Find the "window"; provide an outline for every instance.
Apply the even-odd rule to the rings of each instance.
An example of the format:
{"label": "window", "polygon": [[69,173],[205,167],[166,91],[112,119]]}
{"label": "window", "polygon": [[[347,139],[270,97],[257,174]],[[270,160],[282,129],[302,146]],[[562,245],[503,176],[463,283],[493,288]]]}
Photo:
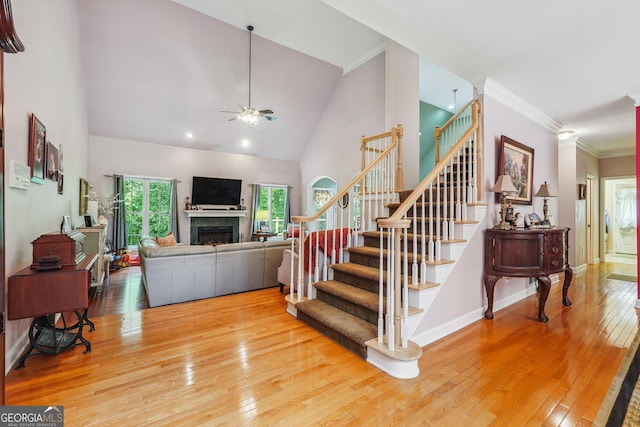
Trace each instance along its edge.
{"label": "window", "polygon": [[124,183],[125,218],[127,233],[127,246],[136,246],[139,239],[142,235],[163,236],[169,232],[171,196],[171,181],[145,178],[125,178]]}
{"label": "window", "polygon": [[[313,190],[313,200],[316,211],[320,210],[334,195],[334,188],[322,188],[314,187]],[[327,211],[320,216],[317,221],[317,230],[325,230],[329,228],[327,220],[329,211]]]}
{"label": "window", "polygon": [[259,222],[256,229],[260,230],[261,226],[267,226],[269,230],[281,237],[287,226],[285,222],[288,196],[287,198],[288,186],[264,185],[260,185],[260,195],[259,210],[266,210],[268,213],[268,220]]}

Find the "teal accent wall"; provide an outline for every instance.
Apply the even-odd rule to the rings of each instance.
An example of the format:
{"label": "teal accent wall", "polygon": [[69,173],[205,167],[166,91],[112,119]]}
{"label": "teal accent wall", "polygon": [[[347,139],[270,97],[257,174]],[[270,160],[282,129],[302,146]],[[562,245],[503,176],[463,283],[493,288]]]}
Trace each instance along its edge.
{"label": "teal accent wall", "polygon": [[454,114],[450,112],[420,101],[420,181],[433,169],[435,162],[435,143],[434,130],[436,126],[442,126]]}

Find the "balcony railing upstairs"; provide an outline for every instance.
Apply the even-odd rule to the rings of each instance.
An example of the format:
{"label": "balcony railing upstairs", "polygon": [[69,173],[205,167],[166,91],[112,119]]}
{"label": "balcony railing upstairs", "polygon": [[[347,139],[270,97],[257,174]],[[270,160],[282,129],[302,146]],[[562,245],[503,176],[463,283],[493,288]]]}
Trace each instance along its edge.
{"label": "balcony railing upstairs", "polygon": [[[436,129],[436,140],[440,140],[436,166],[389,217],[378,220],[380,235],[380,278],[378,332],[378,344],[387,346],[390,352],[397,346],[408,347],[408,322],[409,302],[408,293],[409,285],[419,289],[432,279],[427,269],[428,264],[436,265],[441,259],[441,242],[456,239],[454,228],[455,222],[467,221],[467,206],[478,202],[478,186],[481,175],[480,169],[482,148],[480,125],[480,102],[476,100],[469,103],[440,129]],[[382,248],[387,249],[387,259],[383,263]]]}
{"label": "balcony railing upstairs", "polygon": [[292,216],[292,222],[300,231],[292,242],[292,252],[297,241],[298,252],[297,265],[293,260],[291,266],[290,301],[300,301],[305,298],[311,299],[315,297],[312,284],[317,281],[330,279],[329,265],[347,262],[347,248],[358,245],[358,232],[375,230],[377,219],[385,214],[384,204],[396,199],[402,184],[401,143],[403,131],[402,126],[398,125],[388,132],[370,137],[362,137],[361,147],[362,155],[362,170],[343,188],[336,193],[325,205],[311,216]]}

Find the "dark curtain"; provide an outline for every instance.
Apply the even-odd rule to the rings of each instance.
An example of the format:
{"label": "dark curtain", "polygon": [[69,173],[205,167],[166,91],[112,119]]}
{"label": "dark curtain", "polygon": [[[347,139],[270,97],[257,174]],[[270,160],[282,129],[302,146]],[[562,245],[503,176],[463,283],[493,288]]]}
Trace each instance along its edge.
{"label": "dark curtain", "polygon": [[291,203],[290,205],[292,187],[288,186],[287,189],[286,197],[285,202],[285,219],[284,217],[285,225],[285,230],[287,230],[288,226],[291,222]]}
{"label": "dark curtain", "polygon": [[251,237],[257,231],[256,226],[256,221],[255,216],[258,209],[259,211],[260,197],[260,188],[261,188],[260,184],[252,184],[252,200],[251,223]]}
{"label": "dark curtain", "polygon": [[177,242],[180,242],[179,234],[178,219],[178,211],[179,213],[178,205],[178,201],[177,186],[178,180],[174,178],[171,181],[172,193],[171,191],[170,212],[170,218],[169,231],[172,232]]}
{"label": "dark curtain", "polygon": [[120,175],[114,175],[114,191],[116,202],[115,202],[113,218],[113,246],[114,250],[127,247],[127,241],[126,222],[125,220],[126,214],[124,198],[124,176]]}

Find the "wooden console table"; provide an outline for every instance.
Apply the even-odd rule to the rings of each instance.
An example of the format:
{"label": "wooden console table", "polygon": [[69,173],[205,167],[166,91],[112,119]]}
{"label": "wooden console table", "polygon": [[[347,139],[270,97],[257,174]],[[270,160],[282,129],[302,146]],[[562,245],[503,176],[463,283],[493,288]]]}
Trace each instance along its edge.
{"label": "wooden console table", "polygon": [[570,306],[571,302],[567,295],[573,273],[568,262],[568,240],[569,228],[554,228],[552,229],[534,229],[512,230],[487,229],[485,236],[485,265],[484,284],[488,300],[488,307],[485,313],[485,318],[493,320],[493,301],[495,284],[502,277],[533,277],[537,279],[539,284],[539,304],[538,319],[542,322],[547,322],[548,318],[544,311],[551,284],[549,274],[564,272],[564,278],[562,302],[566,306]]}
{"label": "wooden console table", "polygon": [[[82,336],[83,325],[87,324],[94,330],[93,323],[87,318],[88,298],[88,291],[93,269],[98,259],[98,255],[88,255],[76,265],[67,265],[58,270],[42,271],[28,267],[9,277],[8,284],[8,319],[13,320],[34,317],[29,332],[30,346],[20,359],[18,368],[23,368],[26,358],[40,354],[56,354],[79,345],[85,345],[85,353],[91,351],[91,343]],[[57,326],[55,320],[55,313],[61,313],[61,327]],[[66,313],[73,313],[71,322],[67,323]]]}

